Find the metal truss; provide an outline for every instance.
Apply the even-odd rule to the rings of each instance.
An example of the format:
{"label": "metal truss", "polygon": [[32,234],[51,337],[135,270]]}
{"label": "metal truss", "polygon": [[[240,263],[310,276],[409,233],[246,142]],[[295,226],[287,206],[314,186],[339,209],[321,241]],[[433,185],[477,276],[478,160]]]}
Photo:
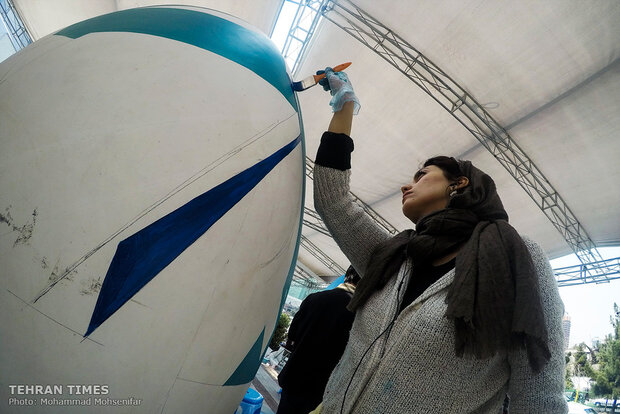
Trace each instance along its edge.
{"label": "metal truss", "polygon": [[[568,286],[589,283],[605,283],[588,277],[590,271],[597,272],[604,271],[606,280],[605,281],[620,279],[620,257],[616,258],[604,260],[595,263],[583,264],[555,269],[553,270],[558,281],[558,286]],[[588,269],[588,267],[592,267],[592,269]]]}
{"label": "metal truss", "polygon": [[[357,204],[379,225],[389,233],[394,235],[398,233],[398,230],[371,207],[352,192],[348,192],[353,201]],[[330,235],[317,213],[307,208],[305,210],[315,221],[317,221],[308,226],[322,233],[330,236]],[[308,157],[306,157],[306,174],[309,179],[313,180],[313,176],[314,162]]]}
{"label": "metal truss", "polygon": [[[598,261],[593,263],[583,264],[561,268],[554,269],[554,274],[560,287],[582,284],[597,283],[604,283],[616,279],[620,279],[620,258],[616,258]],[[312,209],[305,207],[304,225],[325,235],[331,238],[331,235],[318,214]],[[394,234],[398,231],[370,207],[352,193],[350,193],[352,198],[372,217],[390,233]],[[316,257],[320,256],[319,260],[326,265],[335,263],[331,258],[308,240],[308,244],[304,245],[305,236],[302,236],[302,245]],[[307,157],[306,169],[306,173],[309,178],[313,180],[313,161]],[[591,277],[593,273],[599,276],[595,278]],[[336,272],[336,274],[341,274],[344,272]]]}
{"label": "metal truss", "polygon": [[328,0],[285,0],[285,2],[291,3],[297,5],[297,9],[282,50],[282,54],[285,60],[291,67],[291,73],[294,75],[307,49],[307,47],[322,16],[320,10],[324,8]]}
{"label": "metal truss", "polygon": [[597,265],[603,260],[594,243],[562,198],[528,156],[497,121],[466,91],[430,60],[393,31],[348,0],[340,0],[336,2],[331,1],[321,9],[322,16],[355,38],[393,66],[430,96],[461,123],[501,164],[516,180],[562,235],[584,266],[584,282],[608,281],[605,275],[606,267]]}
{"label": "metal truss", "polygon": [[310,273],[300,266],[299,265],[295,268],[293,280],[292,282],[298,285],[313,289],[318,289],[323,288],[328,285],[318,277]]}
{"label": "metal truss", "polygon": [[[616,258],[598,261],[593,263],[583,264],[561,268],[554,269],[554,274],[560,287],[582,284],[597,283],[605,283],[611,280],[620,279],[620,258]],[[304,225],[325,235],[331,238],[331,235],[318,214],[312,209],[305,207],[304,212]],[[390,233],[394,234],[398,231],[370,207],[352,193],[350,193],[352,198],[372,217]],[[329,267],[326,263],[334,263],[332,259],[319,249],[313,244],[304,246],[312,255],[320,256],[320,260]],[[307,157],[306,169],[306,173],[309,178],[313,180],[313,161]],[[304,245],[303,239],[308,240],[302,235],[302,245]],[[591,274],[597,274],[596,278],[591,277]],[[313,288],[313,286],[307,285],[303,285],[307,287]]]}
{"label": "metal truss", "polygon": [[345,270],[332,259],[323,252],[313,243],[306,237],[302,233],[301,238],[301,246],[328,268],[335,275],[340,275],[345,274]]}
{"label": "metal truss", "polygon": [[[301,239],[301,246],[303,247],[336,275],[342,275],[346,271],[302,234]],[[329,231],[320,217],[317,212],[307,207],[304,207],[304,214],[303,225],[331,238]],[[370,216],[387,231],[392,234],[396,234],[397,230],[386,220],[382,217],[373,209],[365,203],[357,196],[350,192],[351,198]],[[313,173],[314,163],[310,158],[306,157],[306,174],[309,179],[313,180]]]}
{"label": "metal truss", "polygon": [[[308,238],[302,234],[300,241],[301,246],[330,270],[335,274],[339,275],[345,273],[344,269],[313,243]],[[319,215],[313,210],[307,207],[304,207],[304,214],[303,225],[317,231],[331,238],[331,235]],[[306,157],[306,174],[311,180],[313,177],[313,161]]]}
{"label": "metal truss", "polygon": [[0,0],[0,19],[4,24],[13,47],[15,51],[18,51],[30,44],[32,40],[11,0]]}
{"label": "metal truss", "polygon": [[[303,224],[307,227],[319,232],[331,238],[331,235],[321,219],[317,212],[305,206],[304,211],[304,217]],[[311,218],[311,220],[307,218]]]}
{"label": "metal truss", "polygon": [[306,279],[292,278],[294,279],[291,281],[291,285],[292,284],[306,288],[307,288],[314,291],[318,291],[323,289],[328,285],[326,284],[316,283],[312,281],[304,280]]}

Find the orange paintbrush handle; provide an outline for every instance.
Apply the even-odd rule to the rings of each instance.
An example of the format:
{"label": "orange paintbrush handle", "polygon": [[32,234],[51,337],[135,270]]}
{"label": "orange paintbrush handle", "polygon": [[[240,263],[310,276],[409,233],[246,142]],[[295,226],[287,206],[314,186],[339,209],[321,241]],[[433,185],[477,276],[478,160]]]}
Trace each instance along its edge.
{"label": "orange paintbrush handle", "polygon": [[[338,72],[342,71],[351,65],[352,62],[347,62],[342,64],[341,64],[334,67],[333,70],[334,72]],[[317,75],[313,75],[315,82],[317,83],[326,76],[324,72],[323,74]]]}

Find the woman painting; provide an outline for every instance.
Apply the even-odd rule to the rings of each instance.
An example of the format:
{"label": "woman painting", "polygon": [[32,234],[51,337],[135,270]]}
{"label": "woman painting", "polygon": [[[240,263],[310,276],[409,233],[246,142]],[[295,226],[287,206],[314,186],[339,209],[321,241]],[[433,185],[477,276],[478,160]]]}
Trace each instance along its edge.
{"label": "woman painting", "polygon": [[510,414],[567,413],[564,397],[564,360],[561,322],[563,307],[552,271],[542,249],[534,242],[520,236],[510,224],[492,179],[469,162],[442,156],[428,159],[402,189],[402,212],[416,227],[391,237],[349,199],[350,156],[354,144],[350,137],[353,113],[358,111],[359,103],[345,73],[335,73],[327,68],[326,88],[331,90],[334,115],[327,131],[323,136],[315,161],[314,180],[315,206],[336,241],[362,278],[349,305],[356,314],[346,350],[330,378],[321,404],[315,413],[501,413],[504,401],[510,400]]}

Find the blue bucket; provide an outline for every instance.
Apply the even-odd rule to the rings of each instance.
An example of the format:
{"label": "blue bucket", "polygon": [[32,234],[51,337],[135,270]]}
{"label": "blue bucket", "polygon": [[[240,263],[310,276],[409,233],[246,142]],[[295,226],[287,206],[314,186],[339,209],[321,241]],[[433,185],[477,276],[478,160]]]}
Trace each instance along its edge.
{"label": "blue bucket", "polygon": [[264,398],[260,393],[250,387],[246,392],[246,393],[239,407],[235,412],[235,414],[260,414]]}

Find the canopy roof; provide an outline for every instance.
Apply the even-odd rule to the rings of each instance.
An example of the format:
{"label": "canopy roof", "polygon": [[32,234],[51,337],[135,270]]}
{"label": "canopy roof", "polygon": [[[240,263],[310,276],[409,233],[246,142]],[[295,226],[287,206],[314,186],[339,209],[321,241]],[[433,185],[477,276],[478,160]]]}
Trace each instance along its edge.
{"label": "canopy roof", "polygon": [[[568,215],[579,222],[579,233],[599,246],[620,245],[620,189],[616,179],[620,176],[620,24],[620,2],[613,0],[582,1],[576,0],[515,1],[471,0],[397,0],[387,1],[355,0],[355,5],[342,0],[336,3],[350,10],[361,9],[427,58],[479,105],[498,126],[502,127],[532,163],[535,173],[547,178],[549,195],[559,194]],[[333,22],[322,20],[295,75],[300,79],[322,68],[352,60],[348,72],[363,108],[355,119],[352,134],[356,144],[352,162],[352,192],[399,230],[413,226],[401,213],[401,188],[426,158],[441,154],[469,160],[494,178],[511,221],[518,231],[538,241],[552,259],[572,252],[566,238],[503,165],[460,121],[407,76]],[[67,0],[48,2],[13,0],[35,39],[75,22],[114,10],[158,4],[154,1],[130,0],[87,2]],[[181,3],[212,8],[240,17],[269,35],[281,8],[282,0],[246,1],[206,0]],[[331,118],[327,95],[318,87],[299,94],[303,116],[308,156],[313,159],[321,136]],[[345,269],[349,263],[330,238],[306,226],[303,235]],[[334,275],[332,270],[305,249],[300,249],[299,262],[307,269],[319,275]],[[305,203],[313,210],[310,180]],[[326,16],[338,23],[338,6]]]}
{"label": "canopy roof", "polygon": [[[598,246],[620,245],[620,191],[615,179],[620,176],[620,63],[620,3],[612,0],[592,2],[554,0],[521,2],[471,1],[391,1],[388,8],[385,2],[357,0],[355,5],[393,31],[433,62],[477,101],[508,133],[555,189],[594,244]],[[408,182],[425,159],[440,154],[468,159],[494,178],[513,226],[540,243],[552,259],[572,252],[565,238],[501,163],[450,113],[407,77],[375,52],[331,22],[325,22],[319,29],[299,72],[304,74],[345,61],[354,62],[348,72],[363,107],[355,120],[352,133],[356,144],[352,162],[352,191],[398,229],[411,228],[411,223],[402,215],[400,186]],[[313,157],[321,134],[328,124],[330,115],[324,108],[328,99],[317,90],[300,93],[309,156]],[[310,240],[331,255],[336,249],[326,237],[311,233]],[[346,8],[353,9],[349,3],[340,1]],[[311,260],[300,254],[300,260]]]}

